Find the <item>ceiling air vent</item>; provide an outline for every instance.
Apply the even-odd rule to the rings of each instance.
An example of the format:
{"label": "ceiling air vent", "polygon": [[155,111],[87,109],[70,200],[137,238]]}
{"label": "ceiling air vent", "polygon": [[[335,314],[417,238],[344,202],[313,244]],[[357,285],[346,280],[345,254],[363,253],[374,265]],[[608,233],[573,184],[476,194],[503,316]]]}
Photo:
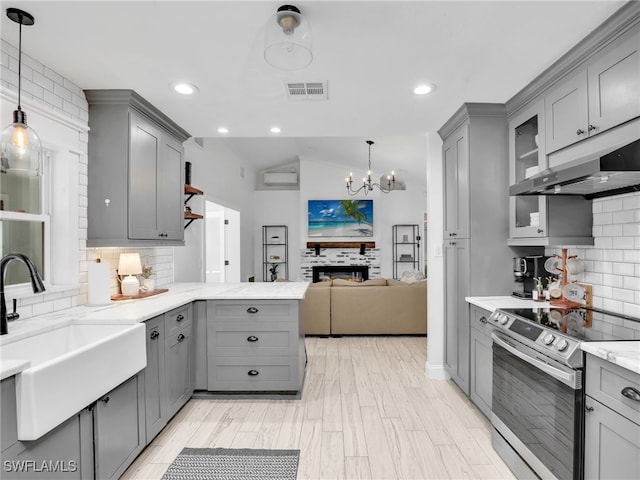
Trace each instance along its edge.
{"label": "ceiling air vent", "polygon": [[285,82],[288,99],[293,101],[322,100],[328,100],[328,81],[324,82],[297,82],[293,83]]}

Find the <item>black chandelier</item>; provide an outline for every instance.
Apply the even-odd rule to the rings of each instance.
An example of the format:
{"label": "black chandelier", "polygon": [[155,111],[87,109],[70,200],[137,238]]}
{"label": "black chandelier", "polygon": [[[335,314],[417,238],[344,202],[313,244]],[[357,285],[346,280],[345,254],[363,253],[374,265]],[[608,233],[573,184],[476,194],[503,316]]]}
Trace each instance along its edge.
{"label": "black chandelier", "polygon": [[390,175],[387,176],[387,183],[386,187],[372,181],[371,170],[371,146],[375,143],[368,139],[366,142],[369,146],[368,169],[367,177],[363,177],[363,184],[358,189],[354,190],[352,186],[353,182],[352,173],[350,173],[346,180],[346,186],[349,195],[355,195],[363,190],[365,195],[374,190],[374,187],[378,188],[381,192],[386,194],[392,191],[395,185],[395,173],[392,171]]}

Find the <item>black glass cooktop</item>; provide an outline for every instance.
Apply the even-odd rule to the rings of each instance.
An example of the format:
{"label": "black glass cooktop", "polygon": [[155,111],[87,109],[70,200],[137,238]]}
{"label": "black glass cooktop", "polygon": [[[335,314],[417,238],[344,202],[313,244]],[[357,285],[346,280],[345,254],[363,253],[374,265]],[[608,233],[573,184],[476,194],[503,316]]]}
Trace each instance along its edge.
{"label": "black glass cooktop", "polygon": [[546,308],[521,308],[499,309],[501,311],[526,320],[571,337],[579,341],[604,341],[627,340],[640,340],[640,319],[624,315],[594,309],[580,308],[572,308],[548,307]]}

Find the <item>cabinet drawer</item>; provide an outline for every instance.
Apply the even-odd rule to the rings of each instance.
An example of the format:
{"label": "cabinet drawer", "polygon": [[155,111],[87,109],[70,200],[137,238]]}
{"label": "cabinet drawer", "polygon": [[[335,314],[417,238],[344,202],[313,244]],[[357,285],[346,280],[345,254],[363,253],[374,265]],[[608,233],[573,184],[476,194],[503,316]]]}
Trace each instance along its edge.
{"label": "cabinet drawer", "polygon": [[191,304],[174,309],[164,314],[165,320],[165,333],[167,338],[171,337],[177,331],[190,325],[192,317],[191,312]]}
{"label": "cabinet drawer", "polygon": [[225,321],[223,322],[213,322],[208,327],[208,351],[210,355],[221,356],[270,356],[277,355],[282,356],[297,355],[298,339],[297,330],[291,322],[265,321]]}
{"label": "cabinet drawer", "polygon": [[242,357],[208,357],[209,383],[207,388],[211,391],[299,391],[301,384],[300,374],[297,357],[254,357],[250,358]]}
{"label": "cabinet drawer", "polygon": [[297,301],[287,302],[266,302],[262,301],[250,302],[245,301],[241,302],[227,301],[223,302],[213,302],[213,317],[216,321],[225,320],[281,320],[298,321],[297,308]]}
{"label": "cabinet drawer", "polygon": [[640,402],[628,398],[622,394],[623,389],[630,388],[640,392],[640,375],[614,364],[592,355],[587,355],[586,370],[586,379],[585,388],[586,394],[606,405],[629,419],[634,419],[637,423],[640,413]]}

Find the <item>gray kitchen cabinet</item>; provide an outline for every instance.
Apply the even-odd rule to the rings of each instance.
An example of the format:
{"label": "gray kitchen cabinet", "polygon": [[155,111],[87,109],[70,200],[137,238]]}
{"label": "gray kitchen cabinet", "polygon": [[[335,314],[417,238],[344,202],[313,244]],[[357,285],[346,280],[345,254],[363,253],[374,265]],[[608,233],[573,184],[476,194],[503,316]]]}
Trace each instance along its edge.
{"label": "gray kitchen cabinet", "polygon": [[579,69],[551,89],[545,96],[546,128],[546,152],[550,153],[619,125],[640,115],[640,29],[636,26],[596,54],[587,64],[585,68]]}
{"label": "gray kitchen cabinet", "polygon": [[85,90],[89,106],[89,117],[88,190],[88,247],[174,245],[184,245],[183,225],[184,165],[182,144],[190,135],[132,90]]}
{"label": "gray kitchen cabinet", "polygon": [[445,272],[445,369],[459,387],[469,395],[469,366],[470,326],[469,309],[464,297],[487,295],[510,295],[512,285],[509,276],[495,273],[510,271],[513,254],[507,243],[508,229],[508,129],[505,106],[501,104],[488,104],[466,103],[448,120],[438,132],[443,140],[443,164],[445,191],[445,230],[443,244]]}
{"label": "gray kitchen cabinet", "polygon": [[[509,197],[509,246],[588,245],[593,244],[592,231],[592,202],[579,196],[557,196],[527,195]],[[545,148],[547,140],[545,132],[545,104],[541,99],[509,117],[509,185],[516,184],[545,170],[548,166]]]}
{"label": "gray kitchen cabinet", "polygon": [[147,339],[146,345],[147,351],[147,365],[144,371],[144,393],[146,444],[150,443],[155,436],[161,431],[171,418],[190,398],[193,392],[194,386],[193,364],[192,305],[188,304],[170,311],[146,321]]}
{"label": "gray kitchen cabinet", "polygon": [[144,425],[145,419],[144,406],[144,381],[142,375],[136,375],[123,383],[97,401],[93,414],[94,431],[95,475],[97,479],[117,479],[133,461],[146,445]]}
{"label": "gray kitchen cabinet", "polygon": [[444,233],[445,238],[457,237],[462,238],[468,238],[469,232],[469,190],[468,186],[469,168],[469,153],[468,124],[465,123],[448,135],[443,144],[444,178],[445,178],[444,189],[445,204]]}
{"label": "gray kitchen cabinet", "polygon": [[473,402],[484,414],[487,418],[491,418],[492,392],[492,341],[490,331],[487,320],[491,312],[472,305],[470,307],[471,327],[470,332],[470,398]]}
{"label": "gray kitchen cabinet", "polygon": [[[615,479],[619,480],[640,478],[640,402],[634,395],[640,395],[640,375],[588,353],[586,360],[585,403],[585,479]],[[625,396],[625,392],[629,392],[629,396]]]}
{"label": "gray kitchen cabinet", "polygon": [[194,351],[193,355],[194,367],[194,390],[207,390],[208,379],[207,368],[207,302],[203,300],[193,302],[193,318],[192,333],[193,339],[192,346]]}
{"label": "gray kitchen cabinet", "polygon": [[277,391],[298,392],[302,387],[306,357],[304,343],[304,334],[303,321],[298,300],[268,300],[246,301],[220,300],[207,302],[207,346],[208,362],[207,367],[209,391]]}

